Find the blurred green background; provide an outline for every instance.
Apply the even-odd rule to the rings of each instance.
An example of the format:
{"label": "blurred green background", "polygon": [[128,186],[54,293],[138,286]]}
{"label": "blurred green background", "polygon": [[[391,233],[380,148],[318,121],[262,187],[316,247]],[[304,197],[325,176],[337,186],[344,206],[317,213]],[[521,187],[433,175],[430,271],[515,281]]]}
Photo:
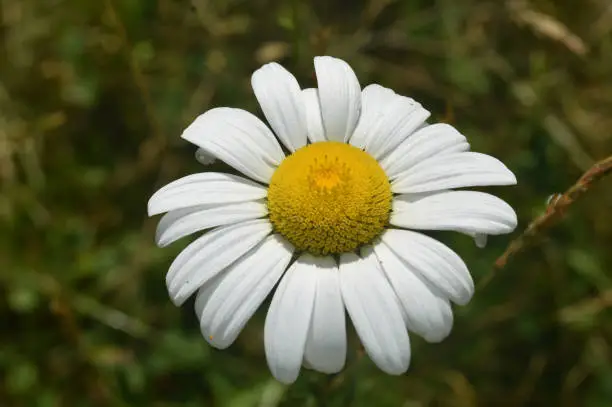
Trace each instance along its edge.
{"label": "blurred green background", "polygon": [[[567,189],[592,163],[612,153],[612,6],[608,0],[515,1],[441,0],[276,1],[254,0],[0,0],[0,407],[143,406],[158,407],[225,406],[569,406],[608,407],[612,405],[612,273],[612,179],[604,179],[571,209],[569,216],[538,243],[497,272],[492,265],[511,239],[545,208],[547,196]],[[214,106],[234,106],[260,113],[250,86],[250,74],[263,63],[276,59],[296,75],[304,88],[315,85],[312,57],[323,53],[343,58],[353,66],[363,86],[374,81],[418,100],[433,113],[433,120],[453,123],[468,137],[474,149],[500,158],[518,175],[519,186],[492,189],[516,208],[521,224],[513,236],[493,237],[485,250],[477,249],[470,238],[453,234],[438,235],[464,257],[480,287],[470,305],[457,308],[454,332],[442,344],[427,344],[413,336],[413,363],[407,375],[392,378],[377,370],[367,358],[351,359],[347,371],[333,378],[304,370],[294,386],[282,386],[270,376],[264,358],[261,331],[266,305],[230,349],[220,352],[209,347],[200,336],[191,302],[179,309],[168,300],[163,275],[188,238],[163,250],[153,246],[156,219],[146,219],[146,200],[160,185],[187,174],[208,169],[194,161],[195,148],[178,138],[182,130],[197,115]]]}

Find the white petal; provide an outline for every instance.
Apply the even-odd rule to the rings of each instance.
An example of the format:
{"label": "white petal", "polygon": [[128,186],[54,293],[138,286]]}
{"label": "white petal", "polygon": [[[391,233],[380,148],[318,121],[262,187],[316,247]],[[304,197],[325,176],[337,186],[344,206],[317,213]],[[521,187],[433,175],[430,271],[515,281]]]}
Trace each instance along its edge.
{"label": "white petal", "polygon": [[382,113],[386,107],[390,105],[397,95],[390,89],[381,86],[377,84],[372,84],[365,87],[361,93],[362,107],[360,118],[352,136],[349,140],[350,144],[356,147],[364,149],[370,143],[370,139],[376,135],[375,129],[382,118]]}
{"label": "white petal", "polygon": [[206,307],[212,296],[217,289],[217,288],[223,280],[224,273],[220,273],[210,279],[198,290],[194,304],[194,308],[196,316],[199,321],[203,311]]}
{"label": "white petal", "polygon": [[327,56],[314,57],[314,62],[318,85],[318,90],[324,127],[327,139],[333,141],[346,142],[352,134],[359,118],[361,107],[361,89],[357,78],[351,67],[343,60]]}
{"label": "white petal", "polygon": [[270,125],[283,144],[292,152],[305,145],[307,140],[306,112],[299,84],[293,75],[278,63],[273,62],[265,65],[253,73],[251,80],[252,87],[264,114]]}
{"label": "white petal", "polygon": [[390,224],[404,228],[432,230],[453,230],[468,234],[481,233],[493,235],[503,234],[512,232],[517,227],[517,218],[513,209],[504,201],[490,194],[473,191],[447,191],[439,193],[432,194],[415,201],[404,201],[401,195],[394,198]]}
{"label": "white petal", "polygon": [[306,118],[308,130],[308,137],[311,143],[322,141],[326,141],[325,130],[324,130],[319,99],[318,90],[315,88],[310,88],[302,90],[302,96],[306,110]]}
{"label": "white petal", "polygon": [[207,287],[200,289],[202,295],[207,298],[198,315],[203,336],[212,346],[222,349],[232,344],[242,329],[255,312],[278,281],[286,269],[294,250],[293,246],[276,233],[265,239],[241,258],[223,271],[213,292],[209,293]]}
{"label": "white petal", "polygon": [[230,204],[223,204],[201,205],[193,207],[175,210],[168,213],[161,218],[156,230],[156,242],[158,246],[164,247],[181,238],[201,230],[224,225],[236,223],[247,220],[260,218],[267,214],[267,205],[261,201],[250,201]]}
{"label": "white petal", "polygon": [[426,126],[418,130],[382,159],[380,163],[388,177],[392,179],[402,172],[426,159],[436,155],[442,155],[452,153],[461,152],[469,150],[469,145],[465,137],[453,127],[447,124],[441,123]]}
{"label": "white petal", "polygon": [[171,299],[176,305],[180,305],[194,292],[207,281],[242,256],[269,234],[272,228],[267,218],[243,222],[236,224],[217,228],[205,234],[190,244],[179,254],[171,265],[166,277],[166,282]]}
{"label": "white petal", "polygon": [[238,176],[221,173],[208,172],[189,175],[174,181],[161,188],[148,200],[148,212],[150,216],[169,211],[201,205],[224,204],[250,201],[264,198],[268,195],[266,188],[254,182]]}
{"label": "white petal", "polygon": [[201,115],[185,129],[181,137],[205,150],[244,174],[256,180],[267,183],[278,164],[284,159],[284,155],[273,134],[262,121],[252,114],[241,109],[225,108],[214,108]]}
{"label": "white petal", "polygon": [[288,384],[294,382],[298,376],[304,355],[304,351],[312,314],[316,289],[316,280],[314,274],[317,270],[317,258],[304,253],[289,269],[283,277],[273,297],[266,319],[264,329],[264,339],[267,362],[274,377],[281,382]]}
{"label": "white petal", "polygon": [[479,248],[485,248],[487,243],[488,237],[486,234],[478,233],[477,233],[473,235],[475,243],[475,245]]}
{"label": "white petal", "polygon": [[430,112],[425,109],[417,102],[410,98],[397,95],[390,100],[390,102],[382,108],[380,117],[367,130],[373,134],[365,137],[369,140],[365,147],[366,151],[375,158],[378,159],[388,152],[396,147],[424,123],[426,119],[430,116]]}
{"label": "white petal", "polygon": [[345,322],[345,314],[340,287],[338,268],[334,259],[330,257],[318,258],[317,270],[313,273],[316,280],[316,292],[313,313],[305,350],[305,364],[318,371],[326,373],[336,373],[343,369],[345,363],[347,342]]}
{"label": "white petal", "polygon": [[372,251],[362,259],[352,253],[342,255],[340,261],[340,272],[341,288],[344,302],[354,326],[368,355],[377,366],[386,373],[397,375],[406,372],[410,362],[410,343],[397,297],[380,268],[377,260]]}
{"label": "white petal", "polygon": [[464,305],[471,299],[474,289],[473,281],[465,264],[459,256],[448,247],[432,238],[416,232],[405,230],[389,229],[381,235],[382,242],[388,246],[398,258],[402,260],[413,270],[439,290],[444,295],[457,304]]}
{"label": "white petal", "polygon": [[430,342],[438,342],[446,338],[452,329],[453,321],[452,310],[448,301],[436,293],[422,277],[412,271],[409,265],[397,257],[384,243],[380,242],[374,246],[374,250],[403,307],[408,329],[418,334]]}
{"label": "white petal", "polygon": [[426,160],[400,173],[391,185],[393,193],[414,193],[473,186],[506,185],[516,184],[516,177],[502,162],[495,158],[484,154],[472,152],[462,152],[437,156]]}
{"label": "white petal", "polygon": [[213,164],[216,160],[215,156],[209,153],[205,150],[199,147],[196,151],[195,156],[196,160],[202,164],[206,166]]}

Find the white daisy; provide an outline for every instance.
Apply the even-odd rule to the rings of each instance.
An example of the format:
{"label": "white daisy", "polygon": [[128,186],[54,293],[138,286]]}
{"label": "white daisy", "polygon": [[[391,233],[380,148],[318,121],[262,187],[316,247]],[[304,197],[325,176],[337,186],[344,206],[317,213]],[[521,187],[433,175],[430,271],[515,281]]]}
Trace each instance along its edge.
{"label": "white daisy", "polygon": [[295,381],[303,364],[320,372],[335,373],[344,368],[347,346],[345,308],[369,357],[385,372],[398,375],[408,370],[410,355],[409,330],[434,343],[443,340],[451,330],[453,318],[450,302],[466,304],[473,294],[474,285],[464,261],[447,246],[415,230],[454,230],[473,236],[482,245],[486,236],[511,232],[517,226],[516,214],[507,203],[487,193],[452,190],[461,187],[516,184],[516,177],[498,159],[470,151],[465,137],[448,124],[425,124],[430,113],[412,99],[376,84],[361,89],[355,74],[345,61],[325,56],[314,59],[318,88],[301,90],[294,76],[277,63],[266,64],[252,75],[252,87],[273,132],[256,116],[241,109],[215,108],[198,117],[181,135],[207,154],[225,162],[250,179],[223,173],[206,172],[190,175],[164,186],[152,196],[147,207],[150,215],[168,212],[159,222],[156,239],[161,247],[197,231],[208,230],[180,253],[170,267],[166,280],[171,299],[178,306],[197,293],[195,307],[204,338],[214,347],[226,348],[234,341],[246,323],[279,281],[266,317],[264,335],[266,358],[273,375],[284,383]]}

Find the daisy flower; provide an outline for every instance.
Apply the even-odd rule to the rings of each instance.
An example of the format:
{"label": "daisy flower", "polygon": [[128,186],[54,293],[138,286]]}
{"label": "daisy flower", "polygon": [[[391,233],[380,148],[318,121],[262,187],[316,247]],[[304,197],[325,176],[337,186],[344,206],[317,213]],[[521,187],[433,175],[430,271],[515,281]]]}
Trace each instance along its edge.
{"label": "daisy flower", "polygon": [[195,294],[195,309],[204,339],[220,350],[230,346],[259,306],[276,286],[265,321],[264,338],[266,359],[273,376],[285,384],[295,381],[302,365],[324,373],[336,373],[344,368],[347,350],[346,317],[347,313],[369,357],[384,373],[401,374],[407,370],[411,355],[409,332],[422,336],[428,342],[439,342],[450,333],[453,322],[451,303],[466,304],[474,292],[472,277],[462,259],[447,246],[418,231],[451,230],[471,235],[481,246],[486,236],[511,232],[516,226],[517,218],[509,204],[487,193],[454,189],[466,187],[516,184],[516,178],[504,164],[490,156],[469,151],[467,139],[449,124],[426,124],[430,113],[417,102],[374,83],[362,89],[352,68],[341,59],[324,56],[314,58],[318,88],[301,89],[294,76],[277,63],[266,64],[252,75],[252,88],[271,129],[253,114],[240,109],[217,107],[199,116],[183,133],[181,137],[199,147],[199,154],[223,161],[245,176],[211,172],[189,175],[160,188],[148,202],[149,215],[164,213],[157,228],[156,243],[162,247],[195,232],[207,231],[184,249],[171,264],[166,279],[169,296],[178,307]]}

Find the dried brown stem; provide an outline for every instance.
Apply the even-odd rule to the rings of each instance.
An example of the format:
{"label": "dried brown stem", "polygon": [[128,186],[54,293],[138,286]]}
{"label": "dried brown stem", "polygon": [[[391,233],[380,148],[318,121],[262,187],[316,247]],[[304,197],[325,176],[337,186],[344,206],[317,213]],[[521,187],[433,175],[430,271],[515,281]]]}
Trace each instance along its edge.
{"label": "dried brown stem", "polygon": [[596,163],[582,175],[580,179],[564,193],[556,198],[551,200],[544,214],[535,219],[520,236],[511,242],[504,253],[495,261],[495,268],[500,269],[505,267],[511,257],[515,255],[529,245],[532,241],[561,220],[571,205],[575,202],[597,182],[612,171],[612,156],[611,156]]}

